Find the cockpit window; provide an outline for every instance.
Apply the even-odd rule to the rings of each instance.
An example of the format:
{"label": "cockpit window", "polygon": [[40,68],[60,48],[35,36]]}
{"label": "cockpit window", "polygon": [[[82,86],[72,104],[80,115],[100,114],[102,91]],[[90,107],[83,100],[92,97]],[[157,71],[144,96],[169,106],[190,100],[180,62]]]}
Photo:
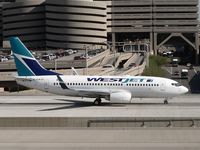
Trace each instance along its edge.
{"label": "cockpit window", "polygon": [[179,83],[171,83],[172,85],[178,87],[182,85]]}

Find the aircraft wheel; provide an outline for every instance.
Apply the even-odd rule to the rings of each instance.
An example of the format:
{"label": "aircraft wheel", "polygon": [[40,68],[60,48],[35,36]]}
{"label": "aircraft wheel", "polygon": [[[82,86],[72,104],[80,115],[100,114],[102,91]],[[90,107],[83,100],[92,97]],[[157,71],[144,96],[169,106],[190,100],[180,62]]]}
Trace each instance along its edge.
{"label": "aircraft wheel", "polygon": [[164,104],[168,104],[168,100],[164,100]]}
{"label": "aircraft wheel", "polygon": [[101,103],[101,99],[95,99],[94,103],[92,104],[96,105],[100,105]]}

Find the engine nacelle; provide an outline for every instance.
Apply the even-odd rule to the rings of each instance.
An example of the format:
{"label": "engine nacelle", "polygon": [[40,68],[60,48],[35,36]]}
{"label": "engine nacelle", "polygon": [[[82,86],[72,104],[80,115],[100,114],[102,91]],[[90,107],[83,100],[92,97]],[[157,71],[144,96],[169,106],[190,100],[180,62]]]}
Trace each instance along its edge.
{"label": "engine nacelle", "polygon": [[111,93],[110,96],[110,102],[113,103],[130,103],[131,99],[132,98],[131,93],[127,92],[118,92],[114,93]]}

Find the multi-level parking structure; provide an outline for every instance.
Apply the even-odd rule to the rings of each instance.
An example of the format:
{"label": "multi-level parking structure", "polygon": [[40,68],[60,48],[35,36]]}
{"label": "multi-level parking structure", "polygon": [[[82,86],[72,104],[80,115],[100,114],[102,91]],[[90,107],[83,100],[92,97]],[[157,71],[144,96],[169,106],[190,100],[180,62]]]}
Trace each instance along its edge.
{"label": "multi-level parking structure", "polygon": [[47,37],[46,46],[49,48],[63,48],[82,49],[86,46],[90,46],[94,45],[98,46],[105,45],[104,43],[107,39],[106,15],[106,4],[99,2],[95,2],[87,0],[72,1],[64,0],[57,1],[53,0],[46,0],[46,39]]}
{"label": "multi-level parking structure", "polygon": [[[196,56],[199,56],[198,27],[197,29],[198,23],[198,0],[144,0],[94,0],[104,2],[107,4],[107,25],[108,37],[112,37],[112,43],[118,42],[122,39],[127,37],[128,33],[133,34],[129,37],[136,35],[138,32],[140,36],[144,35],[144,38],[147,34],[151,42],[151,48],[156,55],[159,48],[166,43],[170,43],[175,45],[181,41],[183,46],[187,45],[196,52]],[[196,57],[196,62],[198,61],[198,57]],[[112,47],[115,47],[114,43]]]}
{"label": "multi-level parking structure", "polygon": [[0,47],[2,47],[3,42],[2,44],[3,38],[3,34],[2,36],[3,32],[3,28],[2,30],[3,27],[2,22],[2,11],[3,13],[2,9],[3,5],[8,4],[11,2],[14,2],[14,0],[1,0],[0,3]]}
{"label": "multi-level parking structure", "polygon": [[45,11],[44,0],[39,0],[35,1],[25,0],[21,1],[19,0],[15,2],[5,5],[3,5],[3,13],[2,17],[3,21],[3,40],[6,41],[8,40],[10,36],[17,36],[24,42],[26,46],[36,49],[45,47]]}
{"label": "multi-level parking structure", "polygon": [[[199,49],[198,28],[198,0],[189,0],[191,1],[185,0],[153,0],[153,30],[154,44],[153,46],[156,51],[155,50],[155,54],[157,51],[163,44],[168,43],[171,41],[185,47],[185,50],[189,51],[189,53],[196,53],[196,63],[198,63]],[[180,42],[181,39],[184,42]]]}

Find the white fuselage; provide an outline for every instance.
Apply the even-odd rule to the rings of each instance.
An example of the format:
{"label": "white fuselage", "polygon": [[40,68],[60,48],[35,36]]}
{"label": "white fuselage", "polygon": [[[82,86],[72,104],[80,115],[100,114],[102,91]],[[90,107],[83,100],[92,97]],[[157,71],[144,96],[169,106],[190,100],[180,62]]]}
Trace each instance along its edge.
{"label": "white fuselage", "polygon": [[100,94],[100,97],[105,98],[111,93],[120,92],[127,92],[131,93],[131,98],[147,98],[145,97],[154,98],[170,98],[187,92],[189,90],[183,86],[179,85],[176,81],[169,79],[157,77],[137,76],[84,76],[62,75],[58,76],[62,79],[58,79],[58,77],[53,75],[54,76],[25,76],[15,77],[18,84],[28,87],[48,92],[61,95],[75,96],[88,97],[98,97]]}

